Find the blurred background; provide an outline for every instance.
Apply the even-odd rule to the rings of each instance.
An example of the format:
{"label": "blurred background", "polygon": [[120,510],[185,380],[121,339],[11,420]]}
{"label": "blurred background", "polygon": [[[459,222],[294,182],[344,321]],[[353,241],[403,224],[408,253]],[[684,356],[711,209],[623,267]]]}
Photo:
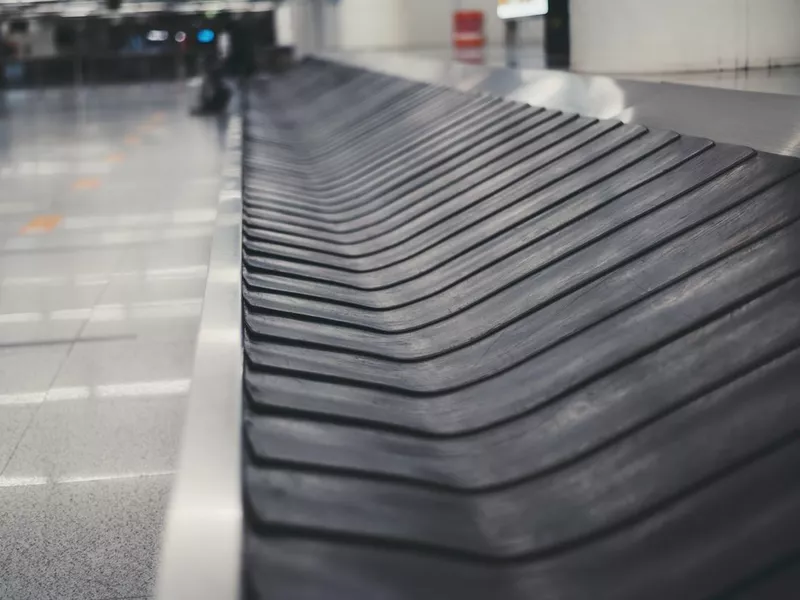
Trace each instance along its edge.
{"label": "blurred background", "polygon": [[6,0],[0,4],[0,50],[2,83],[7,87],[24,87],[180,79],[200,74],[204,56],[217,52],[228,37],[244,47],[256,71],[279,68],[293,51],[300,55],[317,52],[403,52],[480,63],[537,68],[566,68],[577,71],[767,91],[797,93],[796,70],[777,71],[800,63],[800,43],[794,29],[800,17],[800,4],[794,0],[719,0],[663,2],[564,0],[342,0],[211,1],[33,0],[26,2]]}
{"label": "blurred background", "polygon": [[146,2],[123,4],[115,0],[103,3],[78,1],[66,2],[3,3],[2,31],[3,83],[8,87],[28,87],[145,81],[174,80],[197,75],[204,56],[218,51],[221,33],[236,30],[237,36],[251,40],[260,67],[268,68],[276,42],[273,3],[255,2],[180,2],[176,3]]}

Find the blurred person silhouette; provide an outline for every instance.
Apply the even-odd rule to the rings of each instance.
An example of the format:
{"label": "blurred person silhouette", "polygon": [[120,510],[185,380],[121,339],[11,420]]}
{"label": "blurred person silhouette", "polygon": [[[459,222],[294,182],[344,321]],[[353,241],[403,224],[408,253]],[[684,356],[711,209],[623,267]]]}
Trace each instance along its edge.
{"label": "blurred person silhouette", "polygon": [[224,112],[227,106],[231,96],[231,92],[226,84],[223,73],[223,66],[215,54],[211,54],[204,60],[204,72],[200,89],[199,103],[193,110],[193,114],[200,115],[218,114]]}

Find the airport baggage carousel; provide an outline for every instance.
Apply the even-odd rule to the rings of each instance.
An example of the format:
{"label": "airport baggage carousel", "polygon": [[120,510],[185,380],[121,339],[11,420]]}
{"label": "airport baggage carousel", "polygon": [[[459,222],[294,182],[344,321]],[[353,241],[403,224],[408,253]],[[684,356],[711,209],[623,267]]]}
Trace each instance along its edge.
{"label": "airport baggage carousel", "polygon": [[284,75],[253,83],[246,101],[241,150],[242,377],[241,422],[241,595],[248,599],[366,599],[753,600],[794,598],[800,583],[800,159],[629,122],[598,118],[320,60],[306,60]]}

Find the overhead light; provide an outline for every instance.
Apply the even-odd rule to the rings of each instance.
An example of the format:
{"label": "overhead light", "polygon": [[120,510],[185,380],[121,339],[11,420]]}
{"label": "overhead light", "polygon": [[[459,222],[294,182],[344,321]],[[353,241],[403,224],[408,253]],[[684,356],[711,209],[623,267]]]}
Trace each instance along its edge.
{"label": "overhead light", "polygon": [[150,30],[146,36],[149,41],[156,42],[162,42],[167,40],[169,36],[168,32],[164,30]]}
{"label": "overhead light", "polygon": [[498,7],[498,16],[502,19],[514,19],[535,16],[541,16],[547,14],[549,9],[549,0],[499,0]]}
{"label": "overhead light", "polygon": [[202,29],[197,32],[197,41],[200,43],[209,43],[213,42],[216,36],[213,30],[209,29]]}

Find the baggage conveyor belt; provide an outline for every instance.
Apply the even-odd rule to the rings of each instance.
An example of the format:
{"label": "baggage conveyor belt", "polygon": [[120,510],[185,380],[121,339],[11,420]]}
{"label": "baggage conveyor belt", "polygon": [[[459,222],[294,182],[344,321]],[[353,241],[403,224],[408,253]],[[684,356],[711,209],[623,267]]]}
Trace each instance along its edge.
{"label": "baggage conveyor belt", "polygon": [[629,124],[592,119],[310,59],[281,77],[252,86],[245,122],[243,210],[245,598],[266,599],[755,600],[796,598],[800,578],[800,160]]}

